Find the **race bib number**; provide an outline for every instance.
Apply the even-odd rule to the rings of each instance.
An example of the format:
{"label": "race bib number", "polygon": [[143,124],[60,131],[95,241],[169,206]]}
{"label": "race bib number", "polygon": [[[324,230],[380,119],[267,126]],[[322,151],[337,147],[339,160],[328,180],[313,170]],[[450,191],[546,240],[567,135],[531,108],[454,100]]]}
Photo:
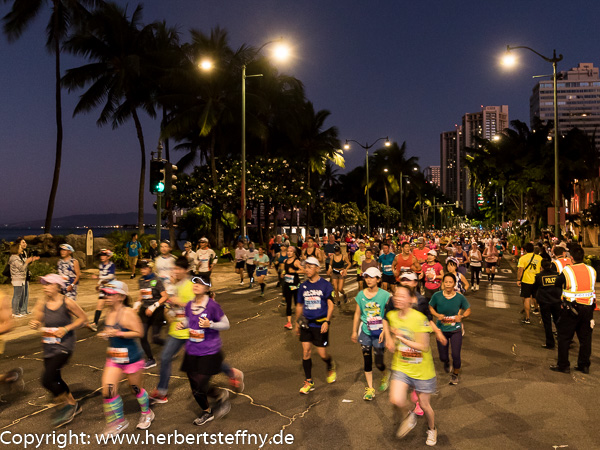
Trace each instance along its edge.
{"label": "race bib number", "polygon": [[294,282],[295,276],[291,274],[288,274],[284,275],[284,281],[288,284],[293,284]]}
{"label": "race bib number", "polygon": [[60,344],[62,339],[54,335],[58,329],[59,328],[42,328],[42,340],[43,344]]}
{"label": "race bib number", "polygon": [[392,272],[392,265],[390,264],[385,264],[387,265],[383,265],[383,271],[386,272]]}
{"label": "race bib number", "polygon": [[403,363],[414,364],[420,364],[423,360],[422,352],[414,349],[400,342],[399,342],[397,347],[400,357],[400,358]]}
{"label": "race bib number", "polygon": [[381,316],[376,316],[372,317],[368,317],[367,320],[367,324],[369,331],[379,331],[383,329]]}
{"label": "race bib number", "polygon": [[450,325],[454,326],[456,324],[456,320],[455,316],[445,316],[440,322],[446,325]]}
{"label": "race bib number", "polygon": [[428,280],[432,282],[435,282],[435,278],[436,274],[435,269],[431,268],[427,270],[426,275]]}
{"label": "race bib number", "polygon": [[203,342],[205,338],[205,334],[203,329],[199,329],[197,330],[193,329],[189,329],[190,337],[190,341],[193,342]]}
{"label": "race bib number", "polygon": [[119,364],[129,364],[128,348],[119,348],[109,347],[107,350],[107,355],[114,363]]}
{"label": "race bib number", "polygon": [[141,298],[145,300],[148,300],[153,298],[152,295],[152,289],[142,289],[140,290],[141,296]]}
{"label": "race bib number", "polygon": [[316,310],[320,309],[321,305],[321,298],[319,297],[306,297],[304,300],[304,307],[308,310]]}

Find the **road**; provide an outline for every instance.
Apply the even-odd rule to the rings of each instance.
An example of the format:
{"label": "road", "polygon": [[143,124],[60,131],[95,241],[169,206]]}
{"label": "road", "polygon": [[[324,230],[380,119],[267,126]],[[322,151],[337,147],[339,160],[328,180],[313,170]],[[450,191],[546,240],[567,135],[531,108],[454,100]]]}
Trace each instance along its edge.
{"label": "road", "polygon": [[[242,395],[231,394],[232,410],[227,416],[198,428],[191,423],[199,412],[184,374],[178,371],[181,357],[175,359],[168,404],[154,406],[156,419],[149,431],[153,437],[134,429],[139,413],[138,404],[124,382],[120,389],[125,405],[125,413],[131,424],[125,435],[139,438],[138,445],[112,445],[111,448],[165,448],[158,440],[160,433],[194,434],[199,433],[234,433],[238,430],[271,435],[284,432],[291,445],[264,444],[263,448],[425,448],[426,419],[420,418],[416,428],[401,442],[394,438],[398,420],[385,394],[378,394],[372,403],[361,400],[365,386],[360,347],[350,341],[353,303],[335,313],[330,330],[331,353],[338,364],[338,381],[330,386],[325,381],[325,367],[316,354],[312,356],[316,390],[307,396],[297,393],[303,382],[300,345],[294,333],[284,330],[283,309],[278,307],[280,296],[272,277],[265,298],[259,296],[259,290],[230,285],[217,288],[217,297],[233,327],[222,334],[227,362],[245,372],[246,389]],[[544,341],[542,326],[538,316],[532,316],[532,325],[521,325],[520,305],[513,267],[504,259],[494,287],[483,281],[479,291],[468,295],[473,314],[466,320],[461,381],[458,386],[450,386],[434,349],[438,378],[438,393],[432,401],[439,433],[437,447],[452,449],[547,449],[568,446],[568,450],[600,448],[599,421],[600,342],[597,333],[594,337],[591,372],[588,376],[575,371],[569,375],[549,371],[548,366],[555,362],[556,352],[540,348]],[[6,441],[28,433],[52,433],[47,395],[40,383],[42,367],[41,345],[37,337],[25,336],[17,341],[10,342],[0,362],[1,372],[20,365],[25,371],[26,388],[23,393],[2,395],[0,405],[0,438]],[[59,433],[84,433],[84,443],[72,441],[68,448],[96,448],[94,433],[101,433],[104,426],[100,385],[106,343],[87,330],[79,330],[76,351],[62,375],[83,406],[83,413]],[[144,384],[149,391],[157,385],[157,367],[147,371]],[[239,441],[219,446],[225,448],[244,448]],[[38,448],[59,448],[60,441],[51,442]],[[348,276],[348,286],[356,293],[355,278]],[[223,387],[227,386],[226,378],[219,376],[214,379]],[[173,440],[168,447],[195,448],[192,444],[174,445]],[[577,348],[575,343],[571,359],[574,366]],[[245,447],[259,449],[260,442]],[[24,448],[14,443],[5,448]],[[375,383],[381,377],[375,369]]]}

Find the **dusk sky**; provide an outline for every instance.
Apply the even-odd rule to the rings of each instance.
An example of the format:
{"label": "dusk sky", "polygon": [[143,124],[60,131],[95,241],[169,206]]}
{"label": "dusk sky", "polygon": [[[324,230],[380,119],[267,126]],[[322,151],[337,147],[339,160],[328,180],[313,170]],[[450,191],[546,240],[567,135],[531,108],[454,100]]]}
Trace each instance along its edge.
{"label": "dusk sky", "polygon": [[[465,113],[478,111],[482,105],[509,105],[509,120],[519,119],[529,124],[529,96],[536,81],[531,76],[551,73],[552,65],[524,49],[518,53],[519,66],[509,71],[500,67],[499,60],[507,44],[529,46],[550,57],[554,48],[565,56],[558,70],[566,70],[584,61],[600,65],[600,49],[597,36],[597,5],[588,1],[400,1],[256,0],[252,1],[150,0],[144,1],[144,23],[165,19],[168,25],[177,25],[185,42],[192,27],[208,32],[217,25],[229,31],[231,47],[236,48],[245,43],[256,46],[282,35],[294,46],[295,60],[279,66],[281,71],[300,79],[316,109],[327,109],[332,113],[326,125],[338,127],[340,140],[353,139],[369,143],[383,135],[398,143],[407,142],[408,156],[418,156],[422,167],[439,164],[439,133],[453,129]],[[9,44],[5,36],[0,38],[0,148],[3,192],[0,198],[0,224],[44,218],[54,165],[56,130],[54,112],[54,59],[45,49],[45,28],[50,13],[48,6],[17,42]],[[63,94],[64,143],[62,169],[54,217],[76,214],[136,212],[140,159],[134,124],[130,121],[117,130],[96,127],[99,111],[71,118],[79,93]],[[156,149],[160,123],[144,117],[143,126],[148,151]],[[364,163],[365,151],[356,146],[346,153],[347,169]],[[64,55],[63,70],[83,64],[83,60]],[[153,198],[146,187],[146,213],[153,213]],[[12,2],[0,5],[0,16],[6,15]],[[128,9],[132,11],[137,3],[131,1]]]}

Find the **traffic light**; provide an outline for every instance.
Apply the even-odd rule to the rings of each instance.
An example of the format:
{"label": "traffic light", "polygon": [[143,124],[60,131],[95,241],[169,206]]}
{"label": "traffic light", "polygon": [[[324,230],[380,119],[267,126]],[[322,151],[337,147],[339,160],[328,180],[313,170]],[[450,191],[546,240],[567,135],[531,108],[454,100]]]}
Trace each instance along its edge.
{"label": "traffic light", "polygon": [[170,163],[166,161],[165,168],[165,187],[164,192],[167,197],[171,194],[172,190],[176,190],[174,183],[177,179],[177,176],[173,173],[177,171],[177,166]]}
{"label": "traffic light", "polygon": [[164,192],[166,187],[165,178],[165,169],[167,165],[167,161],[154,159],[150,161],[150,192],[153,194],[160,194]]}

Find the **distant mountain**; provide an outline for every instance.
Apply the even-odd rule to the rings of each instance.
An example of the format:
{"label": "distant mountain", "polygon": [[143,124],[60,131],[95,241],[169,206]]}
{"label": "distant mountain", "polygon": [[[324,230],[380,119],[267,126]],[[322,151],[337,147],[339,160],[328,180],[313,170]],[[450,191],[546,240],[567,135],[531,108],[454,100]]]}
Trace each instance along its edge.
{"label": "distant mountain", "polygon": [[[99,227],[112,226],[133,225],[137,224],[137,212],[129,212],[131,213],[95,214],[90,214],[74,215],[57,218],[53,218],[52,225],[54,227],[74,228],[77,227]],[[44,220],[33,220],[35,221],[17,222],[4,225],[4,227],[11,228],[36,228],[44,226]],[[156,214],[145,214],[144,218],[146,224],[154,224],[156,221]]]}

